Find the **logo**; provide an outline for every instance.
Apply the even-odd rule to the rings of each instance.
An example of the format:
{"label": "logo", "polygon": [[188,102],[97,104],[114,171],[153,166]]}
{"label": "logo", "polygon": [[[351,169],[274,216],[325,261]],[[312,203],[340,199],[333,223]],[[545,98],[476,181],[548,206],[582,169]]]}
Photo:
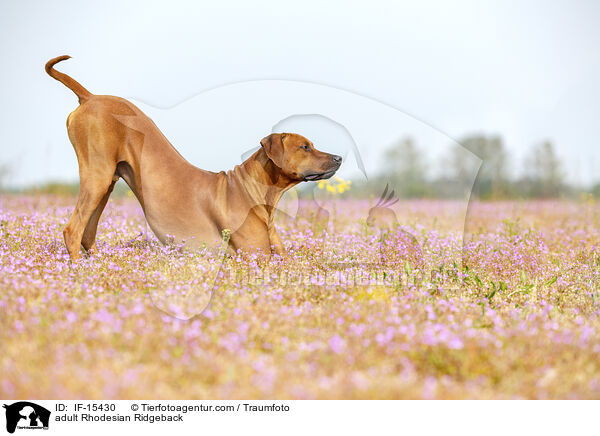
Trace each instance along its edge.
{"label": "logo", "polygon": [[51,412],[45,408],[34,403],[25,401],[21,401],[8,405],[2,405],[6,410],[6,428],[9,433],[14,433],[16,429],[41,429],[48,430],[49,422]]}
{"label": "logo", "polygon": [[[396,287],[399,283],[420,285],[426,276],[432,277],[426,282],[437,289],[458,286],[451,274],[443,274],[444,265],[453,265],[455,270],[461,271],[462,250],[446,250],[443,256],[430,263],[424,262],[422,245],[428,238],[421,223],[407,221],[402,214],[409,205],[397,203],[396,194],[402,198],[426,198],[430,189],[455,200],[456,219],[444,221],[444,232],[456,238],[456,247],[462,247],[470,194],[482,160],[471,151],[425,123],[391,106],[345,90],[311,83],[282,80],[254,80],[229,84],[192,96],[177,106],[159,108],[135,99],[134,103],[160,124],[163,131],[174,143],[187,142],[213,144],[218,137],[218,153],[212,153],[212,169],[232,168],[231,156],[238,152],[240,144],[256,144],[235,163],[247,161],[259,148],[257,139],[269,131],[264,128],[271,126],[270,133],[299,132],[323,150],[342,157],[345,163],[336,175],[341,179],[350,179],[371,184],[355,197],[365,199],[372,189],[383,192],[374,207],[370,201],[346,203],[335,197],[347,191],[347,186],[336,179],[321,183],[312,182],[288,191],[284,200],[276,205],[279,223],[287,227],[300,227],[311,234],[313,247],[324,253],[337,249],[340,239],[332,235],[344,234],[349,237],[344,253],[333,263],[323,256],[323,268],[305,270],[290,268],[282,263],[281,273],[261,268],[256,276],[230,269],[229,242],[245,222],[245,214],[241,213],[222,230],[220,245],[202,253],[203,261],[186,263],[183,281],[160,274],[150,287],[151,302],[161,311],[182,320],[189,320],[210,307],[216,290],[228,280],[238,285],[246,279],[258,284],[296,285],[302,283],[328,284],[332,286],[372,286],[375,282]],[[408,132],[419,132],[427,142],[427,153],[440,158],[440,170],[430,187],[418,147],[405,137]],[[389,147],[380,164],[373,154],[362,156],[361,151],[373,150],[375,144]],[[115,114],[115,120],[134,130],[139,129],[133,116]],[[187,118],[186,113],[205,120],[202,130]],[[201,161],[205,155],[192,155],[190,159]],[[271,186],[268,180],[265,185],[256,185],[266,191]],[[256,95],[261,95],[260,108],[256,106]],[[175,255],[178,251],[179,240],[171,250]],[[247,214],[258,204],[248,204]],[[444,158],[454,164],[443,166]],[[142,161],[151,154],[141,153]],[[240,120],[248,127],[242,128]]]}

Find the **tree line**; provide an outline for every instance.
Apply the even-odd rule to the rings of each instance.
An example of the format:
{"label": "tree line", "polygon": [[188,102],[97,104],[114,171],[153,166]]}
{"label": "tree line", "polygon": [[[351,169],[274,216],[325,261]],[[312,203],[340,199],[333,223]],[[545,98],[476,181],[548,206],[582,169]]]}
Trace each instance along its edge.
{"label": "tree line", "polygon": [[[401,138],[390,145],[382,155],[380,172],[374,176],[370,175],[368,180],[352,180],[352,189],[344,193],[343,196],[362,197],[380,195],[387,184],[399,198],[464,198],[469,195],[482,199],[545,198],[576,197],[585,192],[600,197],[600,182],[586,190],[568,183],[564,168],[552,142],[544,141],[532,147],[522,162],[514,162],[500,135],[470,135],[451,147],[446,154],[435,162],[429,162],[423,149],[410,137]],[[76,195],[78,191],[78,182],[66,183],[45,183],[41,185],[8,189],[1,183],[10,179],[11,171],[7,165],[0,165],[0,192],[46,193]],[[124,195],[128,189],[123,183],[118,183],[115,195]],[[480,158],[482,162],[474,159],[472,153]],[[516,166],[518,170],[516,175],[511,170]],[[473,174],[477,175],[473,184]],[[306,186],[302,191],[310,189]]]}
{"label": "tree line", "polygon": [[[518,174],[511,174],[514,163],[501,136],[470,135],[452,147],[436,166],[439,168],[433,176],[427,171],[431,166],[422,150],[411,137],[401,138],[383,152],[380,173],[366,181],[353,181],[352,195],[360,196],[368,193],[376,195],[376,191],[387,184],[393,187],[396,195],[401,198],[460,198],[470,193],[478,199],[531,198],[555,198],[576,196],[583,192],[589,192],[600,195],[600,184],[586,191],[567,182],[566,174],[553,143],[547,140],[532,147],[522,163],[517,162]],[[482,161],[478,172],[479,162],[470,155],[466,150],[479,157]],[[477,174],[473,185],[473,174]]]}

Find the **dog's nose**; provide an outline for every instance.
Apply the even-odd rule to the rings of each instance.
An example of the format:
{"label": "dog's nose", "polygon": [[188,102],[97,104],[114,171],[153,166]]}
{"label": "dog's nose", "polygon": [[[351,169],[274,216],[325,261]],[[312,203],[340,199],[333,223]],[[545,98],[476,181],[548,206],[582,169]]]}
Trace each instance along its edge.
{"label": "dog's nose", "polygon": [[341,164],[342,160],[342,157],[337,155],[333,155],[332,160],[333,158],[333,161],[337,164]]}

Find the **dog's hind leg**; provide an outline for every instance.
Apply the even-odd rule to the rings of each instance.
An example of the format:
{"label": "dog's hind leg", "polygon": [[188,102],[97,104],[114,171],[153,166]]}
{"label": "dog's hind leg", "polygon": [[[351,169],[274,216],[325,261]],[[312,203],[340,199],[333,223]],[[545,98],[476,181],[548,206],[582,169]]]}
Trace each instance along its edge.
{"label": "dog's hind leg", "polygon": [[[112,189],[113,181],[114,168],[109,171],[99,171],[82,173],[80,168],[80,191],[75,209],[63,232],[66,245],[71,259],[74,260],[81,258],[81,252],[82,239],[87,226],[92,221],[95,237],[95,232],[97,225],[97,221],[104,207]],[[96,211],[98,216],[93,221],[92,218]],[[90,241],[89,234],[86,242]]]}
{"label": "dog's hind leg", "polygon": [[119,177],[115,175],[111,184],[98,205],[93,212],[84,230],[81,243],[86,252],[94,252],[96,247],[95,241],[99,219],[104,209],[113,190],[115,184]]}

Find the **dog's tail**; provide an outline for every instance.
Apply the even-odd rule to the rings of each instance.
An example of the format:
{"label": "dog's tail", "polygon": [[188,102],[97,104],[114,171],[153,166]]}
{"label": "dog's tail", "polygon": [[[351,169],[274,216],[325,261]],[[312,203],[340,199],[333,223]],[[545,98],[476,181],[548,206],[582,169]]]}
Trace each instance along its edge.
{"label": "dog's tail", "polygon": [[56,70],[52,67],[57,63],[70,58],[71,57],[67,55],[63,55],[52,59],[47,62],[45,66],[45,70],[47,73],[49,75],[62,83],[70,89],[77,95],[80,104],[92,95],[89,91],[85,89],[82,85],[69,76]]}

